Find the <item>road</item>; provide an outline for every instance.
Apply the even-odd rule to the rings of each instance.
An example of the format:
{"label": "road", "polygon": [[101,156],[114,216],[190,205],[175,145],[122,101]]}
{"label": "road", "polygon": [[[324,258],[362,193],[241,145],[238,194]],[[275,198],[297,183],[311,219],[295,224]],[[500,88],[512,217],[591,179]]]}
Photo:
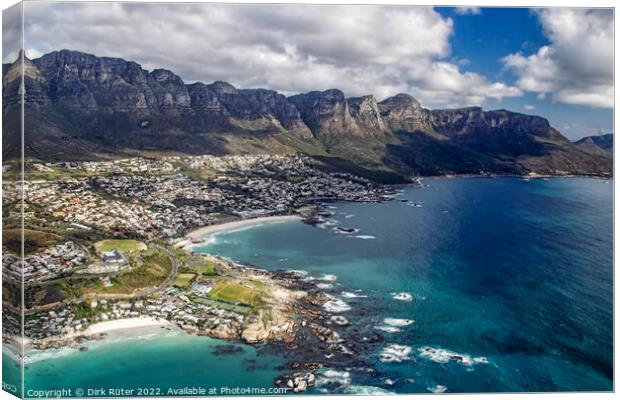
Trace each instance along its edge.
{"label": "road", "polygon": [[45,310],[57,307],[61,305],[76,304],[81,303],[87,299],[104,299],[108,300],[121,299],[130,299],[151,296],[163,290],[171,284],[178,272],[178,261],[175,255],[166,248],[155,245],[153,246],[165,252],[171,260],[172,265],[172,269],[170,273],[162,283],[157,287],[153,287],[140,290],[131,294],[89,294],[85,296],[81,296],[67,301],[50,304],[47,305],[26,310],[25,313],[31,313]]}
{"label": "road", "polygon": [[134,293],[133,297],[143,297],[150,296],[162,290],[171,284],[178,272],[178,261],[175,255],[167,249],[163,247],[158,246],[154,246],[166,252],[172,263],[172,268],[171,272],[161,284],[157,287],[144,289],[135,293]]}

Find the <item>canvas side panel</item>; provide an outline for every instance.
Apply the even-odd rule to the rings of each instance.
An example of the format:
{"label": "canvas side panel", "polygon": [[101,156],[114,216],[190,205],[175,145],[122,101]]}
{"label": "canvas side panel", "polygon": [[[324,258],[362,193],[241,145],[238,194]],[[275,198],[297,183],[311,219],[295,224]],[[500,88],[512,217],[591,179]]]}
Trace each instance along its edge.
{"label": "canvas side panel", "polygon": [[23,137],[22,133],[23,119],[23,89],[22,32],[23,28],[22,3],[19,3],[3,11],[3,93],[2,102],[3,112],[2,141],[3,145],[2,162],[2,202],[3,243],[2,250],[3,271],[2,288],[2,325],[3,331],[2,376],[3,390],[19,397],[23,396],[22,387],[23,369],[23,244]]}

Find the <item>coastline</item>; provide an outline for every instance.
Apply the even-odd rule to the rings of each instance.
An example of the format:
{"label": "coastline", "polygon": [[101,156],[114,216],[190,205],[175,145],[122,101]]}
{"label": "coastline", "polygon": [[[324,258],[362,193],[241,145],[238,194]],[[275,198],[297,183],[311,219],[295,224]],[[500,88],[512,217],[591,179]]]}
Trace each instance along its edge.
{"label": "coastline", "polygon": [[[422,180],[425,179],[446,179],[469,178],[526,178],[534,180],[536,179],[551,178],[583,178],[602,179],[613,180],[615,176],[611,175],[581,174],[539,174],[535,173],[531,175],[529,174],[512,174],[508,173],[504,174],[497,173],[479,174],[472,174],[464,173],[462,174],[428,175],[415,177]],[[410,184],[405,184],[402,186],[406,186]]]}
{"label": "coastline", "polygon": [[169,321],[164,319],[159,319],[149,316],[140,316],[142,317],[130,318],[126,318],[108,321],[100,322],[90,325],[85,331],[73,333],[71,336],[95,335],[103,333],[108,333],[112,331],[138,328],[162,326],[168,326],[172,324]]}
{"label": "coastline", "polygon": [[[82,340],[101,340],[108,336],[111,332],[129,330],[135,330],[141,328],[166,327],[173,325],[170,321],[150,316],[142,316],[133,318],[123,318],[114,320],[98,322],[91,325],[86,330],[56,336],[52,336],[42,341],[34,341],[28,338],[24,338],[24,354],[27,355],[35,351],[42,351],[64,347],[68,347],[79,348]],[[43,348],[39,347],[44,344]],[[51,344],[51,346],[44,345]]]}
{"label": "coastline", "polygon": [[192,243],[192,241],[201,239],[202,237],[213,234],[226,232],[232,230],[244,228],[263,223],[273,223],[291,221],[302,220],[302,217],[298,215],[282,215],[278,216],[273,216],[253,218],[210,225],[198,228],[187,233],[184,239],[176,243],[174,247],[184,247]]}

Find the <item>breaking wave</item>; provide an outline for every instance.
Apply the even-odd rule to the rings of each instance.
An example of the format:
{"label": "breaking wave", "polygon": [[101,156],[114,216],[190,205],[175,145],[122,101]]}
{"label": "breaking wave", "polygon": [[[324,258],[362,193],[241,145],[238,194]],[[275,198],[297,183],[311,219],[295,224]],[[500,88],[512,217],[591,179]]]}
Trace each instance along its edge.
{"label": "breaking wave", "polygon": [[330,300],[326,302],[323,306],[324,309],[329,312],[336,313],[343,312],[351,310],[351,308],[347,303],[340,299],[330,296],[329,295]]}
{"label": "breaking wave", "polygon": [[371,240],[376,239],[376,236],[370,235],[357,235],[352,237],[364,240]]}
{"label": "breaking wave", "polygon": [[407,319],[389,318],[385,318],[384,321],[385,324],[396,327],[404,327],[410,325],[415,322],[413,321],[415,320]]}
{"label": "breaking wave", "polygon": [[395,393],[382,388],[373,386],[356,385],[352,385],[344,390],[344,393],[348,394],[359,395],[382,395],[380,394],[386,395],[393,394]]}
{"label": "breaking wave", "polygon": [[376,326],[376,328],[383,331],[387,333],[396,333],[401,331],[401,329],[397,327],[393,326],[385,325],[378,325],[380,326]]}
{"label": "breaking wave", "polygon": [[405,292],[401,292],[399,293],[391,293],[393,299],[401,301],[411,301],[413,300],[413,296],[409,293]]}
{"label": "breaking wave", "polygon": [[329,369],[320,373],[316,380],[316,386],[331,385],[348,386],[351,384],[351,380],[350,373],[346,371],[340,371]]}
{"label": "breaking wave", "polygon": [[341,293],[342,297],[349,298],[365,298],[368,296],[364,294],[362,294],[351,292],[344,291],[342,292]]}
{"label": "breaking wave", "polygon": [[390,362],[401,362],[410,359],[410,355],[413,349],[409,346],[397,344],[390,344],[384,348],[380,356],[380,361],[385,363]]}
{"label": "breaking wave", "polygon": [[475,364],[488,364],[489,362],[486,357],[473,357],[469,355],[455,352],[439,348],[435,348],[428,346],[418,348],[418,350],[420,357],[425,358],[438,363],[443,363],[456,362],[468,366],[472,366]]}
{"label": "breaking wave", "polygon": [[337,276],[332,274],[324,274],[319,278],[318,278],[319,280],[332,282],[337,280]]}
{"label": "breaking wave", "polygon": [[436,385],[432,387],[427,387],[427,390],[433,393],[442,393],[446,392],[447,388],[446,386],[442,385]]}

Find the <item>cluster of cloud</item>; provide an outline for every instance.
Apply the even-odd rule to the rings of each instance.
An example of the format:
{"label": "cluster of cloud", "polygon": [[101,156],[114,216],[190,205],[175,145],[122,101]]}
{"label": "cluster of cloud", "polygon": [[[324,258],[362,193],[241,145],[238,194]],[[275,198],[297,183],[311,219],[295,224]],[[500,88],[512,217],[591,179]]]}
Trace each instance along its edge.
{"label": "cluster of cloud", "polygon": [[460,15],[480,15],[482,12],[480,7],[472,6],[460,6],[455,8],[455,12]]}
{"label": "cluster of cloud", "polygon": [[[25,39],[28,57],[34,58],[48,52],[64,48],[136,61],[148,69],[167,68],[180,75],[186,82],[224,80],[242,88],[266,87],[288,94],[339,87],[348,97],[373,93],[380,99],[401,92],[410,93],[429,107],[450,107],[482,104],[486,99],[522,96],[524,92],[532,92],[556,102],[601,107],[613,107],[613,12],[602,10],[552,8],[535,11],[550,43],[533,54],[514,53],[502,58],[505,68],[515,73],[516,83],[495,82],[478,73],[464,71],[466,62],[452,56],[450,43],[454,21],[439,14],[432,7],[379,6],[210,4],[190,3],[84,3],[28,2],[24,4]],[[476,7],[456,7],[455,13],[461,15],[480,15],[482,10]],[[12,51],[3,53],[3,62],[12,62]]]}
{"label": "cluster of cloud", "polygon": [[538,93],[540,99],[550,96],[553,101],[569,104],[584,105],[595,107],[613,107],[614,100],[613,89],[613,70],[614,60],[613,45],[614,22],[613,11],[600,9],[554,8],[536,11],[551,44],[542,47],[534,54],[527,56],[520,53],[510,54],[503,59],[505,66],[517,75],[517,86],[525,91]]}
{"label": "cluster of cloud", "polygon": [[2,53],[3,62],[13,62],[18,58],[19,50],[22,46],[22,33],[21,26],[22,16],[21,12],[22,8],[21,4],[17,4],[2,11]]}
{"label": "cluster of cloud", "polygon": [[[130,3],[69,3],[27,2],[25,6],[25,39],[30,57],[62,48],[84,51],[102,56],[116,56],[136,61],[148,69],[167,68],[179,74],[186,82],[224,80],[240,87],[266,87],[288,94],[339,87],[348,97],[373,93],[380,99],[401,92],[407,92],[418,98],[427,106],[449,106],[480,105],[487,99],[522,95],[521,89],[499,82],[492,82],[480,74],[461,71],[459,64],[451,60],[450,37],[453,33],[453,20],[442,16],[430,7],[305,5],[257,5]],[[465,11],[475,14],[475,9]]]}

